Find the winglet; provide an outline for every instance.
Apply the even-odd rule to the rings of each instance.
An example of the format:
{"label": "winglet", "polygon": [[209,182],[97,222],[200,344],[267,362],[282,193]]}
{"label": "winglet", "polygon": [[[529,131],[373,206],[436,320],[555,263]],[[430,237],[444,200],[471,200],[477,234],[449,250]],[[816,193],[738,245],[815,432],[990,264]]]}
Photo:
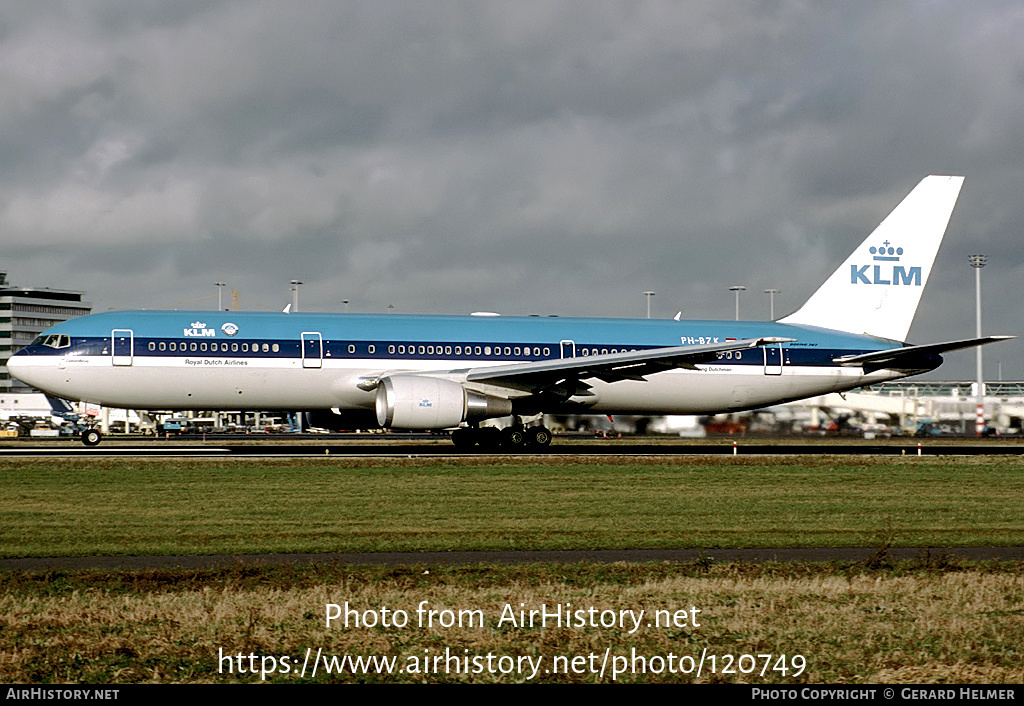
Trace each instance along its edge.
{"label": "winglet", "polygon": [[960,176],[932,176],[925,177],[798,311],[780,320],[784,323],[809,325],[899,341],[905,341],[964,179]]}

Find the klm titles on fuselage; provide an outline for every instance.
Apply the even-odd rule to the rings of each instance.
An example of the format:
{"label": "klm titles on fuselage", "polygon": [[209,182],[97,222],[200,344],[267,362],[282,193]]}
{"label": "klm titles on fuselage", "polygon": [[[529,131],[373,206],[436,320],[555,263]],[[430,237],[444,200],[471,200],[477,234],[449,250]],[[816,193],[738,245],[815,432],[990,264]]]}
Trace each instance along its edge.
{"label": "klm titles on fuselage", "polygon": [[186,337],[216,337],[216,329],[208,328],[206,324],[201,322],[193,322],[190,328],[183,329],[183,335]]}
{"label": "klm titles on fuselage", "polygon": [[[183,337],[216,337],[216,329],[208,327],[206,323],[196,321],[191,323],[191,328],[183,328]],[[229,336],[234,336],[239,330],[238,326],[232,323],[225,323],[220,329]]]}
{"label": "klm titles on fuselage", "polygon": [[[851,284],[861,284],[921,286],[922,275],[920,266],[906,268],[900,265],[889,266],[876,264],[859,266],[852,263],[851,268]],[[893,262],[898,262],[903,254],[903,248],[895,248],[889,245],[889,241],[885,241],[882,247],[871,246],[869,250],[874,261]]]}

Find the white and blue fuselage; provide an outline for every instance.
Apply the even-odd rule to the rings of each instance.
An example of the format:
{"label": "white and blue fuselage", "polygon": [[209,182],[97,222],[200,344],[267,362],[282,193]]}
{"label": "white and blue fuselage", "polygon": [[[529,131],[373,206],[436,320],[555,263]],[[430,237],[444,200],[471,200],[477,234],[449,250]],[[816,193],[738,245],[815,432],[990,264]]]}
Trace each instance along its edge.
{"label": "white and blue fuselage", "polygon": [[[922,181],[798,311],[776,322],[598,319],[547,317],[445,316],[149,311],[113,311],[62,322],[10,358],[7,366],[17,378],[52,395],[117,407],[154,410],[337,410],[335,418],[399,429],[451,429],[467,425],[473,432],[452,437],[475,444],[480,420],[570,411],[615,414],[701,414],[750,409],[894,379],[933,369],[941,363],[940,353],[999,340],[993,337],[911,346],[905,340],[963,181],[962,177],[930,176]],[[509,443],[548,443],[550,432],[516,422],[505,430]]]}
{"label": "white and blue fuselage", "polygon": [[485,392],[527,399],[532,391],[465,381],[466,372],[531,363],[576,359],[580,364],[606,356],[753,339],[792,339],[751,348],[718,352],[713,361],[648,374],[645,379],[587,380],[587,392],[554,400],[547,411],[585,408],[597,413],[686,414],[747,409],[899,377],[908,373],[836,365],[835,358],[900,347],[895,342],[810,327],[767,322],[681,321],[544,317],[371,315],[357,314],[273,314],[242,312],[114,311],[62,322],[10,360],[18,378],[61,397],[115,407],[155,409],[374,409],[376,388],[365,383],[399,374],[427,374],[469,385]]}

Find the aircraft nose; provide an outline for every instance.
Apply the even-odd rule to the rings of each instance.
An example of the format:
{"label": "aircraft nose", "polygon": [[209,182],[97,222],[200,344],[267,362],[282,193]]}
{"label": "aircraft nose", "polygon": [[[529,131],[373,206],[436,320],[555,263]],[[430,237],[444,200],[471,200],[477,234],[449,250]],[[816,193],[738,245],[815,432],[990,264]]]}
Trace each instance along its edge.
{"label": "aircraft nose", "polygon": [[18,371],[23,369],[23,362],[24,358],[23,351],[18,351],[9,358],[6,364],[8,370],[13,377],[18,377]]}
{"label": "aircraft nose", "polygon": [[33,356],[31,351],[27,349],[22,349],[11,356],[6,363],[7,369],[11,376],[31,386],[41,389],[45,381],[40,379],[41,368],[33,363],[38,361],[39,356]]}

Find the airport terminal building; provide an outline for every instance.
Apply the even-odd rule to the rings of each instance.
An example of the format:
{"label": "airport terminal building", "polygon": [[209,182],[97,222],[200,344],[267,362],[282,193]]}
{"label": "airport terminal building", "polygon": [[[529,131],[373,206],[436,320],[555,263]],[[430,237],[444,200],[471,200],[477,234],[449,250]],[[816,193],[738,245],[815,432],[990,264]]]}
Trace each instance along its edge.
{"label": "airport terminal building", "polygon": [[29,387],[11,378],[6,366],[8,358],[22,348],[28,345],[44,330],[62,321],[91,313],[91,303],[82,301],[83,292],[45,288],[17,287],[6,282],[7,273],[0,270],[0,393],[22,393],[30,391]]}

